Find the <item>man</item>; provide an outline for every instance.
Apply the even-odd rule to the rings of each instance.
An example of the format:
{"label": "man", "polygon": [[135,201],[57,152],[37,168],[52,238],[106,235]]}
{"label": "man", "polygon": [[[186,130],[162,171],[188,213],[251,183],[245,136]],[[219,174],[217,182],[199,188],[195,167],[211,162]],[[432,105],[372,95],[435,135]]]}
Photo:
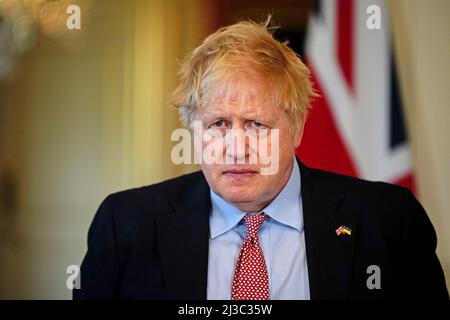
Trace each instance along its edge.
{"label": "man", "polygon": [[[192,132],[201,143],[194,152],[201,161],[201,171],[153,185],[109,195],[100,206],[89,231],[87,253],[81,268],[81,289],[74,289],[74,299],[325,299],[448,298],[443,272],[435,252],[436,236],[432,226],[422,207],[407,189],[379,182],[370,182],[309,168],[295,157],[295,150],[300,144],[311,98],[315,96],[310,79],[310,71],[288,46],[275,40],[265,25],[248,22],[241,22],[219,30],[205,39],[182,63],[181,81],[173,96],[173,104],[179,108],[183,120],[188,127],[200,126],[203,133]],[[263,146],[272,158],[264,158]]]}

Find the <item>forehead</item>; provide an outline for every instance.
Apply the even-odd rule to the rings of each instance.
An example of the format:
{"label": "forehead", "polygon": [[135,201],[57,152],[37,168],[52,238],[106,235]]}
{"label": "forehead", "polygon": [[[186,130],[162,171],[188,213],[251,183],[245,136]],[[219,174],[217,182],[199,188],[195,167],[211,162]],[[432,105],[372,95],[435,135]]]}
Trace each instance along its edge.
{"label": "forehead", "polygon": [[274,119],[278,118],[278,114],[273,106],[269,104],[265,105],[247,103],[249,104],[243,104],[220,102],[216,102],[208,105],[198,111],[198,115],[202,118],[234,118],[257,119]]}
{"label": "forehead", "polygon": [[277,112],[276,92],[274,86],[270,86],[267,82],[258,78],[242,75],[238,75],[229,79],[219,82],[209,87],[202,98],[202,104],[199,113],[206,115],[222,114],[247,115],[260,115],[264,114],[269,115]]}

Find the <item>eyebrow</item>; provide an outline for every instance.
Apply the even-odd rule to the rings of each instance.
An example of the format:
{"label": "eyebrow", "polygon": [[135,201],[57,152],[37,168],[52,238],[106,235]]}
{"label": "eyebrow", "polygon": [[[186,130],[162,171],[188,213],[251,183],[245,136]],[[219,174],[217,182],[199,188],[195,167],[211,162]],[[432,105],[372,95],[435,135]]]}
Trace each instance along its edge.
{"label": "eyebrow", "polygon": [[234,112],[228,112],[228,110],[222,110],[218,111],[218,110],[214,108],[210,108],[209,110],[206,110],[202,113],[201,114],[205,117],[209,117],[207,118],[214,117],[224,117],[237,116],[241,118],[251,118],[255,119],[264,117],[264,112],[261,110],[256,111],[242,112],[243,113],[238,115]]}

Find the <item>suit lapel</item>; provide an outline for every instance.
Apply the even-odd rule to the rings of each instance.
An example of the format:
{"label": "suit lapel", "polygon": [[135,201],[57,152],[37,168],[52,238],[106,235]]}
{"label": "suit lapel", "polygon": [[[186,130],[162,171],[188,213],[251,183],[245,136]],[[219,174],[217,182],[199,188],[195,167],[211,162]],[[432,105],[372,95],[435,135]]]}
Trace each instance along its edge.
{"label": "suit lapel", "polygon": [[160,216],[157,229],[163,273],[168,299],[193,300],[202,300],[206,299],[208,261],[209,223],[210,200],[209,188],[202,174],[199,173],[194,182],[185,187],[189,189],[178,192],[175,199],[171,199],[172,210]]}
{"label": "suit lapel", "polygon": [[[311,299],[344,299],[348,297],[351,278],[356,231],[356,221],[352,213],[341,210],[344,199],[344,191],[333,176],[322,174],[318,171],[308,168],[299,161],[302,185],[301,189],[303,208],[306,250]],[[336,229],[340,226],[346,226],[352,229],[351,235],[336,235]]]}

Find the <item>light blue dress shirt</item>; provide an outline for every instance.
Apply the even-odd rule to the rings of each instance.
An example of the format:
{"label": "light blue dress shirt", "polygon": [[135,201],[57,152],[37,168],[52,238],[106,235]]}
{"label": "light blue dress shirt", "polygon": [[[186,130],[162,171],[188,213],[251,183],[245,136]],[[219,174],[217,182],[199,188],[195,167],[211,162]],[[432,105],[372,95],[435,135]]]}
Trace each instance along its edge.
{"label": "light blue dress shirt", "polygon": [[[295,158],[293,168],[289,180],[283,189],[273,201],[261,211],[268,215],[260,229],[259,240],[265,259],[269,277],[270,300],[291,299],[309,300],[310,297],[305,242],[303,226],[303,212],[301,194],[301,180],[299,168]],[[231,290],[235,264],[239,254],[241,246],[246,234],[246,226],[242,219],[246,213],[235,207],[219,196],[211,190],[211,203],[209,251],[208,265],[207,300],[231,300]]]}

